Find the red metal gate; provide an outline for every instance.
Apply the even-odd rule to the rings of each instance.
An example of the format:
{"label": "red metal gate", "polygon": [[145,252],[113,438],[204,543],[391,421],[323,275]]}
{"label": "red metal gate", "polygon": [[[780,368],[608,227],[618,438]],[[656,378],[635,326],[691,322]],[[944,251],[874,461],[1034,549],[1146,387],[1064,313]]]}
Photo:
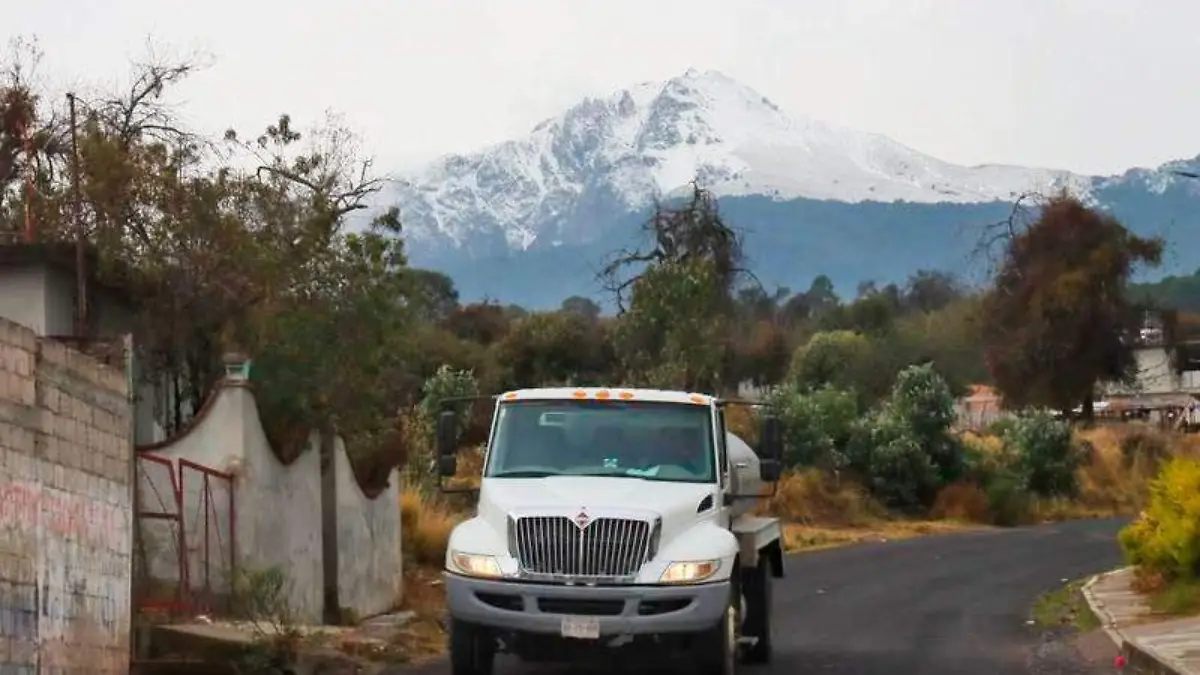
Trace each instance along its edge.
{"label": "red metal gate", "polygon": [[162,610],[173,615],[228,611],[236,567],[235,528],[236,520],[233,475],[184,459],[175,460],[148,452],[140,452],[138,459],[134,593],[137,610]]}
{"label": "red metal gate", "polygon": [[236,566],[235,530],[236,518],[233,475],[180,458],[178,462],[178,481],[182,495],[181,505],[184,558],[184,568],[188,582],[186,603],[193,611],[227,613],[230,609]]}
{"label": "red metal gate", "polygon": [[137,454],[134,575],[133,589],[135,606],[138,610],[164,611],[173,615],[184,611],[182,590],[186,581],[185,560],[183,555],[182,504],[177,472],[173,462],[168,458],[145,452]]}

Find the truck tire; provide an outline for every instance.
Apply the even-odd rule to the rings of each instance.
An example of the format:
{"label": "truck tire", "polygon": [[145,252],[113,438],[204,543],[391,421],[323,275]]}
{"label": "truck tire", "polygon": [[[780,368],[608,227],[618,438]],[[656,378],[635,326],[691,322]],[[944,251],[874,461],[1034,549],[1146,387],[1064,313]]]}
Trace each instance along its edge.
{"label": "truck tire", "polygon": [[745,646],[743,653],[744,661],[749,664],[768,664],[772,659],[771,624],[771,608],[772,604],[771,585],[771,571],[769,562],[763,558],[758,566],[748,571],[743,586],[747,601],[747,615],[745,623],[745,634],[757,638],[754,644]]}
{"label": "truck tire", "polygon": [[463,621],[451,618],[449,624],[449,647],[452,675],[492,675],[496,650],[495,640],[484,628]]}
{"label": "truck tire", "polygon": [[739,651],[738,639],[739,635],[741,599],[738,584],[732,584],[730,596],[723,616],[716,626],[699,635],[699,675],[736,675]]}

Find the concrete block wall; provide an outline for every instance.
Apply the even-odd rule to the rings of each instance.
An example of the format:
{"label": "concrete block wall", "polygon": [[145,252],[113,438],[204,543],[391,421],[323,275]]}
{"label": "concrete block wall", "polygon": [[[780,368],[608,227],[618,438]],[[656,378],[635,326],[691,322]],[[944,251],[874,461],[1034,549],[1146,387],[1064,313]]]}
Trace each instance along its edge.
{"label": "concrete block wall", "polygon": [[126,375],[55,342],[36,338],[31,330],[0,318],[0,673],[18,675],[73,673],[125,674],[129,668],[132,525],[132,411]]}

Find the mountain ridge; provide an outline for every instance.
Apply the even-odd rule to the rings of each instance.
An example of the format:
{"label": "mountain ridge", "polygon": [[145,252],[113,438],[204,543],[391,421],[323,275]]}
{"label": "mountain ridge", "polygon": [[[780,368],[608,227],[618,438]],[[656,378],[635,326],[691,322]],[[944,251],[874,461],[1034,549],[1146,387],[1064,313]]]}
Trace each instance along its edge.
{"label": "mountain ridge", "polygon": [[[785,286],[798,283],[780,247],[825,251],[814,263],[834,268],[813,270],[850,285],[849,276],[872,270],[894,274],[932,257],[968,268],[965,244],[949,242],[948,223],[970,228],[994,219],[1022,193],[1068,189],[1092,204],[1118,213],[1143,235],[1161,227],[1163,216],[1200,226],[1189,213],[1200,210],[1200,182],[1179,177],[1172,171],[1200,169],[1198,159],[1171,161],[1155,169],[1136,167],[1114,176],[1088,176],[1061,170],[990,164],[965,167],[931,157],[880,134],[859,131],[786,112],[754,90],[718,72],[692,70],[663,82],[643,83],[583,101],[535,125],[528,134],[464,155],[448,155],[402,176],[388,198],[399,206],[414,263],[451,272],[466,298],[482,288],[509,301],[546,303],[515,287],[569,289],[593,296],[584,268],[599,266],[605,253],[628,243],[655,200],[678,196],[695,179],[718,196],[730,220],[753,231],[747,238],[747,250],[761,250]],[[860,241],[847,241],[829,223],[858,232],[866,241],[898,239],[887,228],[902,232],[892,251],[862,250]],[[1189,249],[1181,261],[1185,266],[1200,264]]]}

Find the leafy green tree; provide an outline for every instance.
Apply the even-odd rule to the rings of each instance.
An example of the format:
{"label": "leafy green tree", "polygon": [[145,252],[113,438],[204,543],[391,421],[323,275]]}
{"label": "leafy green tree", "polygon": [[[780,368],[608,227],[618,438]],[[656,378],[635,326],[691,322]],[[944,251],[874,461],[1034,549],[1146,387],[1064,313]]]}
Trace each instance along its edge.
{"label": "leafy green tree", "polygon": [[601,313],[601,309],[598,304],[590,299],[579,296],[571,296],[564,300],[560,306],[561,311],[579,316],[593,322],[598,319]]}
{"label": "leafy green tree", "polygon": [[722,285],[715,265],[705,260],[658,263],[648,268],[633,284],[630,308],[619,318],[617,326],[617,348],[628,382],[662,387],[712,391],[718,389],[727,359],[727,323],[725,316],[728,298]]}
{"label": "leafy green tree", "polygon": [[942,271],[922,269],[910,276],[904,290],[902,301],[906,308],[914,311],[926,313],[938,311],[963,297],[965,293],[959,280],[953,275]]}
{"label": "leafy green tree", "polygon": [[507,369],[505,380],[507,388],[518,388],[562,385],[604,385],[611,368],[613,359],[605,326],[577,313],[561,311],[557,312],[533,313],[514,321],[510,330],[496,346],[495,359]]}
{"label": "leafy green tree", "polygon": [[797,349],[793,355],[788,374],[788,378],[802,388],[815,389],[825,386],[856,391],[864,408],[868,407],[883,398],[889,390],[895,370],[875,341],[864,335],[849,331],[831,331],[814,334],[808,342]]}
{"label": "leafy green tree", "polygon": [[981,328],[980,301],[973,296],[953,301],[934,312],[912,312],[898,319],[890,343],[902,361],[910,363],[931,362],[944,377],[956,395],[964,395],[969,384],[990,382],[991,378],[984,357]]}

